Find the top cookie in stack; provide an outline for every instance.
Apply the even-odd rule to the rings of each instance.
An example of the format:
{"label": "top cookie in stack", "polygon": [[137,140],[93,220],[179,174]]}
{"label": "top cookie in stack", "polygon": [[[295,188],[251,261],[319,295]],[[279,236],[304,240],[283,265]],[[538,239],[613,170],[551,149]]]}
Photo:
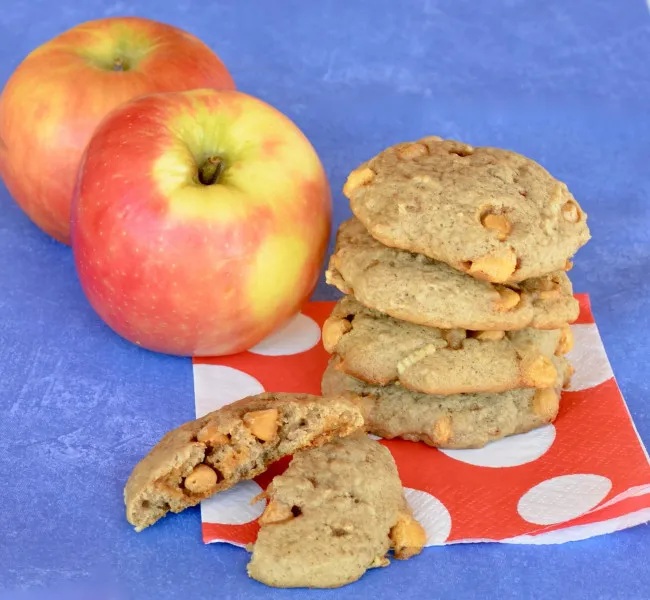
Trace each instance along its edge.
{"label": "top cookie in stack", "polygon": [[576,319],[579,309],[567,274],[573,254],[590,239],[586,216],[566,187],[535,162],[516,153],[493,148],[474,148],[465,144],[431,137],[390,147],[352,172],[343,188],[355,217],[341,225],[326,279],[348,295],[339,302],[322,330],[325,347],[333,356],[323,381],[323,393],[345,393],[362,401],[371,430],[383,436],[420,439],[436,446],[457,447],[479,446],[493,439],[537,427],[556,418],[560,393],[572,370],[562,355],[573,346],[569,323]]}
{"label": "top cookie in stack", "polygon": [[354,213],[374,238],[387,246],[421,254],[449,265],[476,278],[497,283],[514,283],[566,269],[567,262],[590,238],[585,215],[565,185],[555,179],[537,163],[516,153],[494,148],[474,148],[466,144],[429,137],[418,142],[400,144],[386,150],[351,173],[344,188]]}

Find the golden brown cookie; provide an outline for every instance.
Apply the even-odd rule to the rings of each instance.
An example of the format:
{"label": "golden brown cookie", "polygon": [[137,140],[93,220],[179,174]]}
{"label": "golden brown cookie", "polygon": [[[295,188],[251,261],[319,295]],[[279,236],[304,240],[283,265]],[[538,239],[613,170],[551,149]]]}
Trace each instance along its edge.
{"label": "golden brown cookie", "polygon": [[348,435],[364,427],[362,415],[355,405],[340,397],[323,398],[305,394],[266,393],[245,398],[171,431],[136,465],[127,482],[124,492],[127,519],[139,531],[152,524],[169,512],[179,512],[218,492],[229,488],[239,481],[249,479],[263,472],[270,463],[303,448],[318,446],[336,437]]}
{"label": "golden brown cookie", "polygon": [[563,271],[506,286],[479,280],[457,270],[442,262],[429,259],[422,255],[386,247],[374,239],[355,217],[341,224],[337,236],[336,248],[330,259],[326,280],[346,294],[352,294],[364,305],[388,314],[394,318],[443,329],[496,330],[512,330],[530,327],[541,329],[557,329],[576,319],[579,312],[578,302],[573,296],[571,283]]}
{"label": "golden brown cookie", "polygon": [[323,394],[341,394],[358,403],[364,415],[368,431],[385,438],[401,438],[413,441],[421,441],[429,445],[442,448],[477,448],[504,437],[529,431],[551,422],[556,418],[559,407],[562,384],[567,383],[572,371],[567,361],[562,358],[554,358],[559,375],[556,388],[538,389],[520,389],[497,393],[480,393],[439,396],[410,391],[397,384],[382,386],[367,384],[344,373],[336,367],[337,358],[333,357],[325,372],[322,383]]}
{"label": "golden brown cookie", "polygon": [[376,239],[388,246],[422,254],[448,264],[477,278],[498,283],[517,282],[564,269],[570,259],[590,238],[585,214],[564,184],[553,177],[535,161],[514,152],[490,147],[475,147],[454,141],[430,137],[412,143],[403,143],[386,149],[351,173],[344,188],[353,212]]}
{"label": "golden brown cookie", "polygon": [[570,351],[573,337],[569,326],[561,330],[545,330],[527,329],[515,331],[468,331],[463,329],[445,330],[418,325],[394,319],[382,313],[366,308],[351,296],[346,296],[337,303],[331,315],[323,325],[323,341],[326,351],[338,355],[337,367],[344,372],[368,383],[383,385],[398,382],[405,388],[429,394],[451,394],[481,392],[496,392],[525,387],[546,388],[555,386],[557,375],[552,356]]}
{"label": "golden brown cookie", "polygon": [[362,434],[356,434],[344,439],[335,440],[318,448],[298,452],[283,475],[275,477],[265,493],[269,502],[259,521],[261,527],[247,570],[251,577],[271,586],[289,588],[295,587],[326,588],[339,587],[359,579],[368,568],[388,565],[387,553],[392,546],[396,558],[408,558],[420,552],[426,541],[425,532],[413,517],[406,503],[395,463],[390,453],[384,446]]}

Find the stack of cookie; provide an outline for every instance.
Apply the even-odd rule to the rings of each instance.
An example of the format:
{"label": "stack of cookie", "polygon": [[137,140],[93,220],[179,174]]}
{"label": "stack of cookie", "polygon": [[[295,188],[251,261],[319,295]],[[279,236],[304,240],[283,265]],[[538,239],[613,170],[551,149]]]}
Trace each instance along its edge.
{"label": "stack of cookie", "polygon": [[590,239],[586,216],[566,187],[535,162],[516,153],[493,148],[474,148],[465,144],[431,137],[390,147],[352,172],[343,188],[355,216],[341,225],[326,279],[345,294],[323,327],[323,343],[332,356],[322,382],[323,395],[345,394],[359,402],[370,431],[386,438],[398,437],[448,448],[478,447],[505,436],[528,431],[552,421],[557,415],[561,390],[573,371],[564,356],[573,342],[569,325],[580,311],[566,272],[571,268],[571,256]]}

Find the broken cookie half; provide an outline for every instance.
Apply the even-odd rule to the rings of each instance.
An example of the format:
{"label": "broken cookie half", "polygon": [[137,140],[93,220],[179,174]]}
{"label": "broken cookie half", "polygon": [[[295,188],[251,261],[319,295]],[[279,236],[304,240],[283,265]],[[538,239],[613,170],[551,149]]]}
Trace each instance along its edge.
{"label": "broken cookie half", "polygon": [[169,512],[179,512],[220,491],[230,488],[239,481],[253,478],[264,471],[270,463],[304,448],[316,447],[332,439],[349,435],[362,428],[364,423],[360,410],[352,403],[340,397],[323,398],[306,394],[265,393],[243,399],[181,426],[167,433],[153,449],[136,465],[127,482],[124,492],[127,520],[139,531],[154,523]]}
{"label": "broken cookie half", "polygon": [[250,577],[273,587],[292,587],[334,588],[356,581],[370,568],[389,565],[387,554],[392,547],[395,558],[405,559],[420,553],[426,541],[426,534],[407,506],[395,463],[388,449],[360,432],[344,439],[337,439],[323,446],[297,453],[284,473],[274,478],[264,494],[269,503],[259,520],[261,527],[248,568]]}

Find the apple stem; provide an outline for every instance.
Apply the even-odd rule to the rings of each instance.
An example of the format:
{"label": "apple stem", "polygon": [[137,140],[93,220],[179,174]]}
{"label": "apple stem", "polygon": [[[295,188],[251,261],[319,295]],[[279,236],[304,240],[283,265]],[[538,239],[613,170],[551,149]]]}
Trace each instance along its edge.
{"label": "apple stem", "polygon": [[118,57],[114,59],[113,66],[113,70],[116,71],[121,71],[125,70],[125,66],[122,58]]}
{"label": "apple stem", "polygon": [[199,169],[199,181],[204,185],[210,185],[217,183],[225,167],[225,162],[220,156],[211,156]]}

